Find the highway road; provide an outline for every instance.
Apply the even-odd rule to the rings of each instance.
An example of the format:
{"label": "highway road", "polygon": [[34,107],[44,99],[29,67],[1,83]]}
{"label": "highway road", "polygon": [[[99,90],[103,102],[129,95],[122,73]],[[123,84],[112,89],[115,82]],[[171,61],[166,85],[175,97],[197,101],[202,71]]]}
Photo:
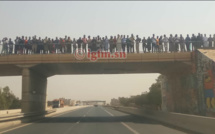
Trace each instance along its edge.
{"label": "highway road", "polygon": [[19,127],[9,129],[5,131],[0,132],[2,134],[185,134],[189,133],[167,126],[163,125],[160,123],[146,119],[142,117],[138,117],[117,111],[110,108],[100,106],[96,107],[90,106],[92,107],[87,107],[59,114],[53,117],[47,117],[39,121],[20,125]]}

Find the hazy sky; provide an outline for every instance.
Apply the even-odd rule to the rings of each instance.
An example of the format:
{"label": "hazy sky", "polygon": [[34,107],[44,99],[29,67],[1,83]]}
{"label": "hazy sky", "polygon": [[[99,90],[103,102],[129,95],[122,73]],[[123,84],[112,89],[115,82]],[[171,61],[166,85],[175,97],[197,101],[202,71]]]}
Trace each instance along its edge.
{"label": "hazy sky", "polygon": [[[138,34],[140,37],[145,36],[151,36],[154,32],[156,35],[167,34],[190,34],[199,32],[209,34],[215,34],[215,20],[214,16],[215,10],[215,2],[183,2],[178,1],[176,2],[151,2],[147,1],[141,2],[136,2],[127,1],[115,2],[111,1],[105,2],[94,2],[90,1],[78,2],[61,2],[57,1],[47,2],[29,2],[0,2],[0,14],[1,18],[0,23],[0,40],[4,37],[10,37],[14,39],[17,36],[31,36],[36,35],[42,37],[48,36],[51,37],[64,37],[66,34],[72,38],[76,38],[81,36],[84,34],[94,36],[100,35],[103,36],[107,35],[107,36],[119,34]],[[104,99],[108,101],[114,97],[135,95],[148,90],[148,87],[154,82],[158,75],[159,74],[132,74],[128,75],[124,74],[122,75],[78,75],[58,76],[50,77],[48,80],[48,99],[52,99],[58,97],[64,97],[74,99],[88,100],[95,99]],[[21,93],[21,77],[0,77],[0,86],[2,87],[6,85],[10,86],[14,93],[20,97]]]}

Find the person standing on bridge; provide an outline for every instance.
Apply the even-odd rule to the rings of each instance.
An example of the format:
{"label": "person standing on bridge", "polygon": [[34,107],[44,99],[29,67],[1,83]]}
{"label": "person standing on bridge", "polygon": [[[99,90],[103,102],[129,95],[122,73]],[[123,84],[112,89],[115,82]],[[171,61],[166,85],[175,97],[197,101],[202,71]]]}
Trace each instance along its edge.
{"label": "person standing on bridge", "polygon": [[143,37],[142,42],[142,47],[143,53],[146,53],[146,48],[147,44],[146,46],[147,42],[145,38],[146,37]]}
{"label": "person standing on bridge", "polygon": [[159,40],[159,44],[158,48],[159,46],[158,50],[159,52],[163,52],[163,41],[162,36],[160,36]]}
{"label": "person standing on bridge", "polygon": [[175,47],[174,51],[177,52],[179,51],[179,39],[177,34],[176,33],[174,40],[174,49]]}
{"label": "person standing on bridge", "polygon": [[136,37],[136,41],[135,39],[136,47],[136,53],[139,53],[139,44],[141,41],[141,40],[138,36],[137,34]]}
{"label": "person standing on bridge", "polygon": [[59,40],[57,36],[54,41],[55,49],[55,53],[58,53],[59,44]]}
{"label": "person standing on bridge", "polygon": [[163,39],[164,45],[164,51],[167,52],[168,50],[168,43],[169,41],[167,37],[166,36],[165,34]]}
{"label": "person standing on bridge", "polygon": [[121,52],[122,46],[122,41],[121,43],[122,40],[119,34],[118,33],[117,39],[116,50],[117,52]]}
{"label": "person standing on bridge", "polygon": [[9,48],[9,54],[12,54],[13,50],[13,46],[14,44],[12,40],[11,39],[10,37],[9,40],[8,44]]}
{"label": "person standing on bridge", "polygon": [[5,36],[4,41],[1,42],[3,42],[3,46],[4,50],[3,48],[4,54],[8,54],[8,47],[9,49],[8,45],[9,47],[9,42],[7,36],[6,38]]}
{"label": "person standing on bridge", "polygon": [[68,37],[68,40],[67,38],[66,43],[67,53],[71,54],[71,47],[72,41],[70,37]]}
{"label": "person standing on bridge", "polygon": [[101,44],[101,52],[105,51],[104,50],[105,44],[105,39],[106,38],[102,37]]}
{"label": "person standing on bridge", "polygon": [[101,42],[102,44],[101,37],[99,36],[97,36],[96,41],[96,51],[100,51],[101,47]]}
{"label": "person standing on bridge", "polygon": [[24,54],[24,44],[25,40],[23,35],[22,38],[21,37],[19,44],[20,42],[20,53],[23,54]]}
{"label": "person standing on bridge", "polygon": [[130,53],[130,50],[131,42],[128,34],[126,40],[127,53]]}
{"label": "person standing on bridge", "polygon": [[77,41],[79,51],[78,49],[79,52],[81,49],[82,40],[80,36],[78,40]]}
{"label": "person standing on bridge", "polygon": [[114,43],[113,36],[110,36],[109,45],[110,43],[110,47],[109,50],[110,48],[110,53],[112,53],[112,51]]}
{"label": "person standing on bridge", "polygon": [[113,44],[112,53],[115,53],[116,51],[117,39],[115,35],[113,39]]}
{"label": "person standing on bridge", "polygon": [[122,49],[124,53],[125,51],[126,43],[126,39],[125,34],[122,39]]}
{"label": "person standing on bridge", "polygon": [[[3,50],[3,47],[1,43],[1,39],[0,41],[0,48],[1,46]],[[1,51],[2,51],[2,50],[1,49]]]}
{"label": "person standing on bridge", "polygon": [[53,46],[54,48],[53,44],[53,42],[54,44],[53,39],[49,38],[48,46],[49,52],[49,54],[53,53]]}
{"label": "person standing on bridge", "polygon": [[208,38],[207,38],[206,34],[204,34],[203,41],[203,46],[204,48],[208,48],[209,46],[208,42]]}
{"label": "person standing on bridge", "polygon": [[87,47],[86,49],[87,43],[87,39],[85,34],[82,39],[82,43],[83,41],[82,45],[84,53],[87,53]]}
{"label": "person standing on bridge", "polygon": [[77,43],[75,38],[74,37],[72,42],[73,50],[73,54],[77,53],[76,52],[77,45],[76,47],[76,45]]}
{"label": "person standing on bridge", "polygon": [[211,48],[212,48],[213,37],[212,39],[211,34],[208,39],[210,49]]}
{"label": "person standing on bridge", "polygon": [[61,48],[61,53],[66,53],[66,42],[67,36],[64,37],[66,38],[62,38],[61,42],[62,50]]}
{"label": "person standing on bridge", "polygon": [[59,38],[58,43],[58,53],[61,53],[62,51],[62,38]]}
{"label": "person standing on bridge", "polygon": [[109,45],[109,40],[107,36],[105,36],[104,43],[105,43],[104,46],[104,51],[107,52],[108,52],[108,47],[109,47],[108,43]]}
{"label": "person standing on bridge", "polygon": [[154,53],[156,48],[156,39],[154,33],[151,39],[152,45],[152,53]]}
{"label": "person standing on bridge", "polygon": [[203,45],[203,38],[199,32],[198,35],[196,39],[196,49],[198,49],[202,46],[200,45]]}
{"label": "person standing on bridge", "polygon": [[27,54],[28,48],[27,44],[28,46],[28,42],[27,35],[24,40],[23,53],[23,54]]}
{"label": "person standing on bridge", "polygon": [[43,42],[44,46],[44,54],[48,54],[48,38],[46,36]]}
{"label": "person standing on bridge", "polygon": [[190,46],[191,40],[188,34],[187,35],[187,36],[185,40],[186,46],[187,53],[188,52],[190,52]]}
{"label": "person standing on bridge", "polygon": [[28,54],[31,54],[32,52],[32,41],[30,36],[28,39]]}
{"label": "person standing on bridge", "polygon": [[200,36],[200,42],[201,42],[198,47],[199,48],[204,47],[204,37],[202,33]]}
{"label": "person standing on bridge", "polygon": [[170,34],[169,41],[169,50],[171,53],[174,52],[175,47],[174,46],[174,39],[172,34]]}
{"label": "person standing on bridge", "polygon": [[48,48],[48,53],[49,55],[52,51],[52,42],[50,38],[49,37],[47,42]]}
{"label": "person standing on bridge", "polygon": [[89,35],[87,41],[88,47],[88,51],[90,48],[90,52],[92,49],[92,43],[91,42],[92,40],[90,36]]}
{"label": "person standing on bridge", "polygon": [[213,47],[215,47],[215,35],[214,33],[213,40]]}
{"label": "person standing on bridge", "polygon": [[130,41],[131,41],[130,50],[131,53],[134,53],[134,43],[135,39],[133,34],[131,34]]}
{"label": "person standing on bridge", "polygon": [[191,38],[192,46],[192,51],[195,51],[197,48],[197,39],[195,35],[193,33]]}
{"label": "person standing on bridge", "polygon": [[93,51],[97,51],[97,37],[94,37],[92,41],[93,43]]}
{"label": "person standing on bridge", "polygon": [[36,54],[37,50],[37,41],[36,36],[34,36],[32,42],[32,53],[35,54]]}
{"label": "person standing on bridge", "polygon": [[150,53],[152,41],[150,37],[148,37],[147,42],[147,49],[149,53]]}
{"label": "person standing on bridge", "polygon": [[8,40],[5,36],[5,38],[3,38],[2,42],[3,44],[1,54],[4,54],[2,53],[7,54],[8,54]]}
{"label": "person standing on bridge", "polygon": [[14,49],[15,47],[14,54],[18,54],[17,51],[18,53],[19,42],[19,38],[18,35],[14,41],[15,42],[15,46]]}
{"label": "person standing on bridge", "polygon": [[[37,44],[37,48],[36,53],[40,54],[44,54],[44,47],[43,40],[41,38],[40,36],[38,40],[36,40]],[[32,43],[33,45],[33,40]]]}
{"label": "person standing on bridge", "polygon": [[54,39],[51,39],[50,47],[49,50],[50,48],[49,52],[53,54],[55,54],[56,50],[55,52],[55,45],[54,41],[55,43]]}
{"label": "person standing on bridge", "polygon": [[181,33],[180,35],[180,40],[179,38],[180,48],[181,52],[185,52],[185,41],[183,36],[182,35]]}
{"label": "person standing on bridge", "polygon": [[155,52],[159,52],[159,36],[157,36],[156,41],[156,43]]}

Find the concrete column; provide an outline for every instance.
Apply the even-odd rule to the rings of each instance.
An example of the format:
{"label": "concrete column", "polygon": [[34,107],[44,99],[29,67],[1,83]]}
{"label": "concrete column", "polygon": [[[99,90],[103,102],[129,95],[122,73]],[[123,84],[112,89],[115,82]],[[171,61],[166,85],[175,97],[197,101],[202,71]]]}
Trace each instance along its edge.
{"label": "concrete column", "polygon": [[46,101],[47,81],[47,77],[44,76],[38,73],[34,72],[27,67],[24,67],[22,71],[22,103],[21,108],[23,113],[34,112],[40,112],[45,111],[46,107]]}
{"label": "concrete column", "polygon": [[198,108],[197,94],[198,94],[196,86],[196,78],[194,74],[190,73],[183,73],[185,74],[175,73],[176,74],[170,73],[172,74],[166,74],[163,79],[161,84],[162,96],[162,110],[165,111],[182,113],[193,114],[197,114],[199,113]]}

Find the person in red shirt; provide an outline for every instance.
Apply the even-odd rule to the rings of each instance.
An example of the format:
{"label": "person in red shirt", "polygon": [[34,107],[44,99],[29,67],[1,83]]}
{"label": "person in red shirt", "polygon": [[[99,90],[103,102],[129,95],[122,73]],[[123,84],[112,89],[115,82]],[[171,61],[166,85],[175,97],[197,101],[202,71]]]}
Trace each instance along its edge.
{"label": "person in red shirt", "polygon": [[25,37],[24,44],[23,54],[28,54],[28,41],[27,37]]}

